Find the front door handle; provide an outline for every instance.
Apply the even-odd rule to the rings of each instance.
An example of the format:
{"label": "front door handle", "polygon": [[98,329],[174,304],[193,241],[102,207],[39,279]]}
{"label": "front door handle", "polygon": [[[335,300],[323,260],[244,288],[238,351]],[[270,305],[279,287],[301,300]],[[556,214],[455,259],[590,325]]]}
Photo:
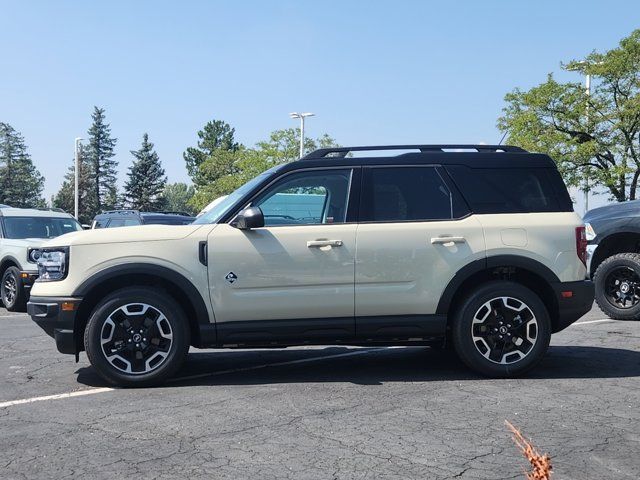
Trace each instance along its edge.
{"label": "front door handle", "polygon": [[343,245],[343,241],[341,240],[317,240],[313,241],[308,241],[307,243],[307,247],[312,248],[318,248],[330,246],[331,247],[338,247]]}
{"label": "front door handle", "polygon": [[438,244],[459,243],[466,243],[466,239],[464,237],[460,236],[441,236],[437,237],[432,237],[430,240],[431,244]]}

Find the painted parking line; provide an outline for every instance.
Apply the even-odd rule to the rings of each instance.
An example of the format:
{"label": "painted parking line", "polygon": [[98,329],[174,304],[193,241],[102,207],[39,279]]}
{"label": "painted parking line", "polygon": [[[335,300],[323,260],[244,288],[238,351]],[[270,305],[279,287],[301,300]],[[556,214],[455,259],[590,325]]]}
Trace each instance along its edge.
{"label": "painted parking line", "polygon": [[580,322],[577,322],[571,325],[580,325],[593,324],[597,323],[610,322],[615,321],[611,319],[599,319],[597,320],[592,320]]}
{"label": "painted parking line", "polygon": [[[350,352],[333,355],[325,355],[295,360],[264,364],[233,369],[224,370],[181,377],[171,379],[166,383],[173,383],[217,376],[281,366],[307,363],[359,355],[370,353],[385,349],[381,347],[379,348],[363,349]],[[66,393],[22,399],[4,402],[0,403],[0,408],[4,408],[12,406],[32,403],[42,401],[56,400],[109,392],[117,389],[104,386],[103,388],[95,388]]]}
{"label": "painted parking line", "polygon": [[16,400],[0,403],[0,408],[5,408],[11,406],[32,403],[42,401],[54,400],[96,394],[108,392],[115,390],[112,388],[105,387],[103,388],[97,388],[81,390],[67,393],[44,396]]}

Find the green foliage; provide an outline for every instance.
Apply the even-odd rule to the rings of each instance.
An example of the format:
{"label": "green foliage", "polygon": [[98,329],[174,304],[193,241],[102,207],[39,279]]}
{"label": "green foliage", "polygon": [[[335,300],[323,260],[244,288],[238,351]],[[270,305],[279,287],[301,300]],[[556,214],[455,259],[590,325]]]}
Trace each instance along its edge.
{"label": "green foliage", "polygon": [[211,120],[197,134],[199,139],[196,147],[190,147],[184,152],[183,157],[186,163],[188,174],[195,183],[200,165],[217,150],[234,151],[238,149],[240,145],[234,139],[235,129],[225,122],[220,120]]}
{"label": "green foliage", "polygon": [[14,207],[24,208],[35,207],[44,207],[45,203],[42,197],[44,178],[35,167],[28,152],[22,135],[13,129],[9,124],[0,122],[0,203],[7,204]]}
{"label": "green foliage", "polygon": [[117,140],[111,137],[111,130],[109,124],[105,123],[105,110],[94,106],[92,117],[93,122],[88,132],[89,139],[85,151],[87,162],[90,167],[94,192],[90,204],[97,206],[94,215],[103,210],[108,210],[118,206],[117,179],[117,168],[118,162],[112,159],[115,155],[114,150]]}
{"label": "green foliage", "polygon": [[157,153],[153,149],[154,145],[148,139],[148,134],[144,133],[140,150],[130,152],[135,158],[133,165],[129,168],[128,179],[125,185],[125,200],[128,207],[144,211],[159,211],[163,209],[165,204],[163,195],[164,189],[167,179]]}
{"label": "green foliage", "polygon": [[[80,146],[79,155],[79,222],[86,224],[90,224],[94,217],[98,207],[95,203],[95,192],[91,167],[88,162],[85,147]],[[64,179],[62,186],[56,195],[53,200],[53,206],[64,210],[69,213],[74,214],[75,208],[74,192],[75,188],[75,158]]]}
{"label": "green foliage", "polygon": [[165,209],[169,211],[186,212],[192,214],[196,213],[189,203],[195,194],[195,190],[193,186],[178,182],[179,183],[167,183],[164,189],[163,196],[165,200]]}
{"label": "green foliage", "polygon": [[[299,158],[299,129],[291,128],[272,132],[268,140],[257,143],[254,149],[240,147],[234,150],[216,150],[201,163],[195,177],[196,193],[190,204],[198,211],[216,198],[230,193],[252,178],[268,169],[280,164],[291,162]],[[326,134],[317,139],[305,138],[305,150],[308,151],[337,145],[333,139]]]}
{"label": "green foliage", "polygon": [[564,69],[592,75],[592,91],[590,96],[580,82],[559,83],[550,74],[545,82],[527,91],[516,89],[505,96],[506,106],[498,122],[499,129],[508,132],[508,143],[520,146],[528,150],[546,153],[555,159],[565,180],[570,185],[578,187],[587,176],[590,184],[605,187],[613,198],[619,201],[636,199],[640,166],[640,30],[636,30],[628,37],[621,41],[619,47],[604,53],[593,52],[583,62],[573,61],[563,65]]}

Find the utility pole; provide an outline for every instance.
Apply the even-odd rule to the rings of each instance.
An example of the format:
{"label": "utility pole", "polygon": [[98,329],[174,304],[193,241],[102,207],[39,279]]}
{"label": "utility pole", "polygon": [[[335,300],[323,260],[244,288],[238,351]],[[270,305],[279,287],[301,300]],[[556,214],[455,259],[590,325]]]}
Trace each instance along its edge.
{"label": "utility pole", "polygon": [[80,142],[84,139],[80,138],[75,138],[75,166],[74,170],[75,176],[74,186],[75,184],[74,193],[74,211],[76,220],[80,219],[79,218],[79,177],[80,159],[80,155],[79,150]]}
{"label": "utility pole", "polygon": [[303,113],[293,112],[289,114],[291,119],[300,119],[300,151],[299,155],[301,159],[304,155],[304,140],[305,118],[310,117],[316,114],[308,112]]}

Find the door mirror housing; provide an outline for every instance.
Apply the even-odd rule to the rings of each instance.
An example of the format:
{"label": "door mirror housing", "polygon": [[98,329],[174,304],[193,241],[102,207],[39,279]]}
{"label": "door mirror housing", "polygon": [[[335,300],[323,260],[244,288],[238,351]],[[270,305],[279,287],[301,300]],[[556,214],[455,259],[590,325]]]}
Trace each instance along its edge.
{"label": "door mirror housing", "polygon": [[231,225],[242,230],[247,230],[264,227],[265,225],[264,216],[262,210],[258,207],[248,207],[238,213],[238,214]]}

